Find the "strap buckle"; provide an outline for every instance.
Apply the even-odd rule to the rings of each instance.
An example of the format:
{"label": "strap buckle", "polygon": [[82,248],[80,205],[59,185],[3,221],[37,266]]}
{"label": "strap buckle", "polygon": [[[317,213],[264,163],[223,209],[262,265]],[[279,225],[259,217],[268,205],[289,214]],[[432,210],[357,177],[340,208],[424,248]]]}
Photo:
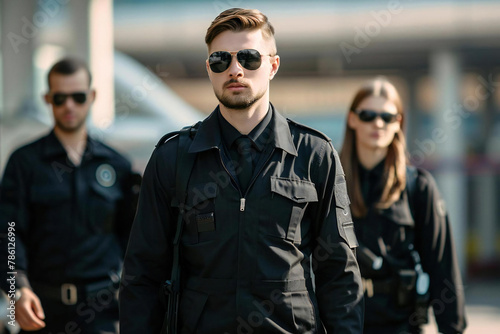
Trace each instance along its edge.
{"label": "strap buckle", "polygon": [[61,285],[61,300],[63,304],[68,305],[75,305],[77,302],[77,289],[76,285],[70,283],[66,283]]}

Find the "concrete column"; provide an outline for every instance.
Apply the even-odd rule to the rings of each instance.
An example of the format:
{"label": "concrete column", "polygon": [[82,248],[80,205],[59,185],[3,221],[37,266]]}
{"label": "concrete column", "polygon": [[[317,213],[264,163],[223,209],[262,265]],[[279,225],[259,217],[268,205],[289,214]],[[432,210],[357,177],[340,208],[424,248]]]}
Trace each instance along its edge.
{"label": "concrete column", "polygon": [[19,1],[2,1],[0,17],[2,34],[1,35],[2,67],[3,71],[2,76],[3,104],[2,117],[8,117],[13,116],[21,111],[27,111],[33,108],[34,95],[33,82],[33,55],[39,36],[43,18],[36,11],[37,5],[37,1],[21,0]]}
{"label": "concrete column", "polygon": [[[3,38],[4,34],[3,33],[3,28],[1,22],[3,22],[4,8],[3,1],[0,1],[0,37],[1,35],[0,39],[0,51],[2,46]],[[4,106],[3,99],[3,81],[4,80],[0,79],[0,120],[4,112],[3,110]],[[2,68],[3,70],[2,56],[2,52],[0,52],[0,71],[0,75],[3,79],[3,73]]]}
{"label": "concrete column", "polygon": [[89,7],[90,17],[89,25],[90,65],[94,78],[94,86],[97,91],[97,98],[94,104],[92,116],[92,120],[97,127],[101,129],[106,129],[113,123],[115,111],[114,104],[114,55],[113,0],[92,0]]}
{"label": "concrete column", "polygon": [[450,50],[440,50],[431,55],[431,74],[435,81],[436,93],[438,98],[435,115],[436,127],[432,131],[432,142],[436,149],[435,158],[438,168],[435,172],[436,179],[442,196],[445,201],[451,222],[458,258],[458,262],[463,276],[466,268],[465,255],[467,220],[467,183],[464,164],[465,152],[463,129],[465,111],[460,96],[461,66],[458,54]]}
{"label": "concrete column", "polygon": [[489,77],[494,73],[485,71],[478,76],[474,96],[478,103],[485,102],[486,108],[481,114],[481,138],[479,138],[479,146],[477,151],[483,159],[484,165],[481,169],[479,174],[474,177],[474,191],[473,195],[475,199],[473,225],[477,227],[480,240],[479,246],[479,262],[487,262],[493,260],[496,255],[496,235],[495,212],[498,201],[495,184],[495,174],[491,163],[497,158],[488,149],[490,142],[493,137],[494,131],[496,107],[493,94],[496,88],[489,81]]}
{"label": "concrete column", "polygon": [[477,227],[480,240],[479,245],[479,261],[484,263],[494,259],[496,254],[496,237],[495,214],[495,209],[498,203],[498,198],[496,197],[495,184],[495,176],[491,170],[488,168],[484,172],[479,175],[474,176],[474,193],[473,191],[475,212],[472,223]]}
{"label": "concrete column", "polygon": [[414,150],[414,145],[413,143],[418,134],[418,124],[420,124],[420,111],[418,108],[416,101],[416,82],[418,78],[415,74],[410,74],[403,77],[407,80],[406,81],[408,86],[408,96],[406,101],[403,101],[406,113],[405,130],[405,134],[407,142],[407,146],[410,153]]}
{"label": "concrete column", "polygon": [[106,128],[112,124],[114,117],[114,52],[113,29],[113,0],[80,0],[67,3],[70,7],[69,13],[70,15],[72,42],[69,46],[69,50],[70,54],[80,57],[88,62],[93,77],[92,82],[92,87],[96,89],[97,93],[96,100],[92,109],[91,118],[94,125],[101,129]]}
{"label": "concrete column", "polygon": [[77,1],[71,1],[67,3],[68,8],[67,12],[69,17],[68,18],[69,25],[66,28],[68,29],[68,33],[71,37],[69,45],[67,45],[67,50],[70,55],[76,56],[88,61],[90,55],[89,23],[90,19],[89,11],[89,7],[92,0],[81,0]]}

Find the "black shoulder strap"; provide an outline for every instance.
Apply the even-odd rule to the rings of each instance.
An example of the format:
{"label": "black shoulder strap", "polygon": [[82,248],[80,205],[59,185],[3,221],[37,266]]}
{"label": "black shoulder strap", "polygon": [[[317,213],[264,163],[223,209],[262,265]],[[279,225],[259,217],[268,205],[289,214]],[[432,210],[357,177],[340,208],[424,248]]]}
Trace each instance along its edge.
{"label": "black shoulder strap", "polygon": [[416,198],[417,181],[418,173],[418,172],[417,168],[413,166],[407,165],[406,168],[406,185],[409,205],[412,216],[416,224],[415,210],[416,210],[415,204]]}
{"label": "black shoulder strap", "polygon": [[190,145],[199,125],[202,122],[198,122],[193,126],[183,128],[179,133],[179,138],[177,154],[176,171],[176,181],[175,190],[176,196],[179,206],[179,212],[175,236],[173,242],[174,249],[173,252],[173,256],[172,279],[179,284],[179,250],[180,238],[182,234],[183,223],[183,218],[186,208],[186,196],[189,178],[195,162],[196,154],[188,153]]}
{"label": "black shoulder strap", "polygon": [[182,234],[183,220],[186,208],[186,196],[188,183],[196,158],[196,154],[188,152],[193,138],[201,121],[192,126],[185,127],[181,131],[170,133],[161,138],[157,145],[161,145],[166,141],[174,136],[178,133],[179,137],[177,152],[175,191],[175,200],[179,208],[179,211],[173,243],[173,257],[171,275],[170,279],[165,283],[164,289],[168,296],[167,305],[167,310],[162,328],[161,333],[173,334],[177,333],[177,325],[180,289],[180,267],[179,263],[180,257],[180,239]]}
{"label": "black shoulder strap", "polygon": [[163,136],[162,137],[155,146],[157,148],[180,133],[180,131],[176,131],[168,133]]}

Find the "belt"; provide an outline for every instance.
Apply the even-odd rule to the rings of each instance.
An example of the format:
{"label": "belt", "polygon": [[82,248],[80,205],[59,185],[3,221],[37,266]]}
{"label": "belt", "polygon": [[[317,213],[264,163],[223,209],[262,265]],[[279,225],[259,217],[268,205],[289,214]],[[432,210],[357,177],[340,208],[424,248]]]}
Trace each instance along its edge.
{"label": "belt", "polygon": [[395,279],[378,279],[374,280],[367,278],[362,277],[363,291],[366,292],[367,297],[371,298],[375,294],[393,294],[397,292],[398,286],[398,281]]}
{"label": "belt", "polygon": [[78,301],[83,301],[89,298],[97,296],[100,292],[109,291],[114,294],[118,289],[117,284],[110,280],[105,280],[101,281],[93,282],[85,285],[69,283],[64,283],[60,285],[35,282],[31,282],[32,287],[37,295],[43,298],[59,301],[66,305],[75,305]]}
{"label": "belt", "polygon": [[[185,287],[194,290],[211,294],[224,294],[233,293],[237,290],[238,282],[236,279],[215,279],[211,278],[189,277],[186,281]],[[270,280],[252,281],[249,282],[249,290],[255,292],[261,292],[277,290],[285,292],[312,291],[312,283],[311,279],[305,279],[301,280],[287,280],[283,281],[279,280],[274,281]]]}

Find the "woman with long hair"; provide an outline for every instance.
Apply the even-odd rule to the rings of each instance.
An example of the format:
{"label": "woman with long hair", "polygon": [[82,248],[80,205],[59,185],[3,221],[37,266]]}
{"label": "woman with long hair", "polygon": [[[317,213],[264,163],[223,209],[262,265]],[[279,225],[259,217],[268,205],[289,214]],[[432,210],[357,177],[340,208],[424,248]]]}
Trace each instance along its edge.
{"label": "woman with long hair", "polygon": [[466,325],[463,290],[447,213],[434,180],[426,170],[410,166],[407,159],[405,137],[403,133],[405,115],[400,97],[395,87],[384,78],[379,77],[366,83],[357,92],[348,111],[344,141],[340,157],[344,169],[356,233],[360,245],[357,252],[365,293],[365,333],[420,333],[422,324],[427,322],[427,308],[432,307],[440,333],[462,333]]}

